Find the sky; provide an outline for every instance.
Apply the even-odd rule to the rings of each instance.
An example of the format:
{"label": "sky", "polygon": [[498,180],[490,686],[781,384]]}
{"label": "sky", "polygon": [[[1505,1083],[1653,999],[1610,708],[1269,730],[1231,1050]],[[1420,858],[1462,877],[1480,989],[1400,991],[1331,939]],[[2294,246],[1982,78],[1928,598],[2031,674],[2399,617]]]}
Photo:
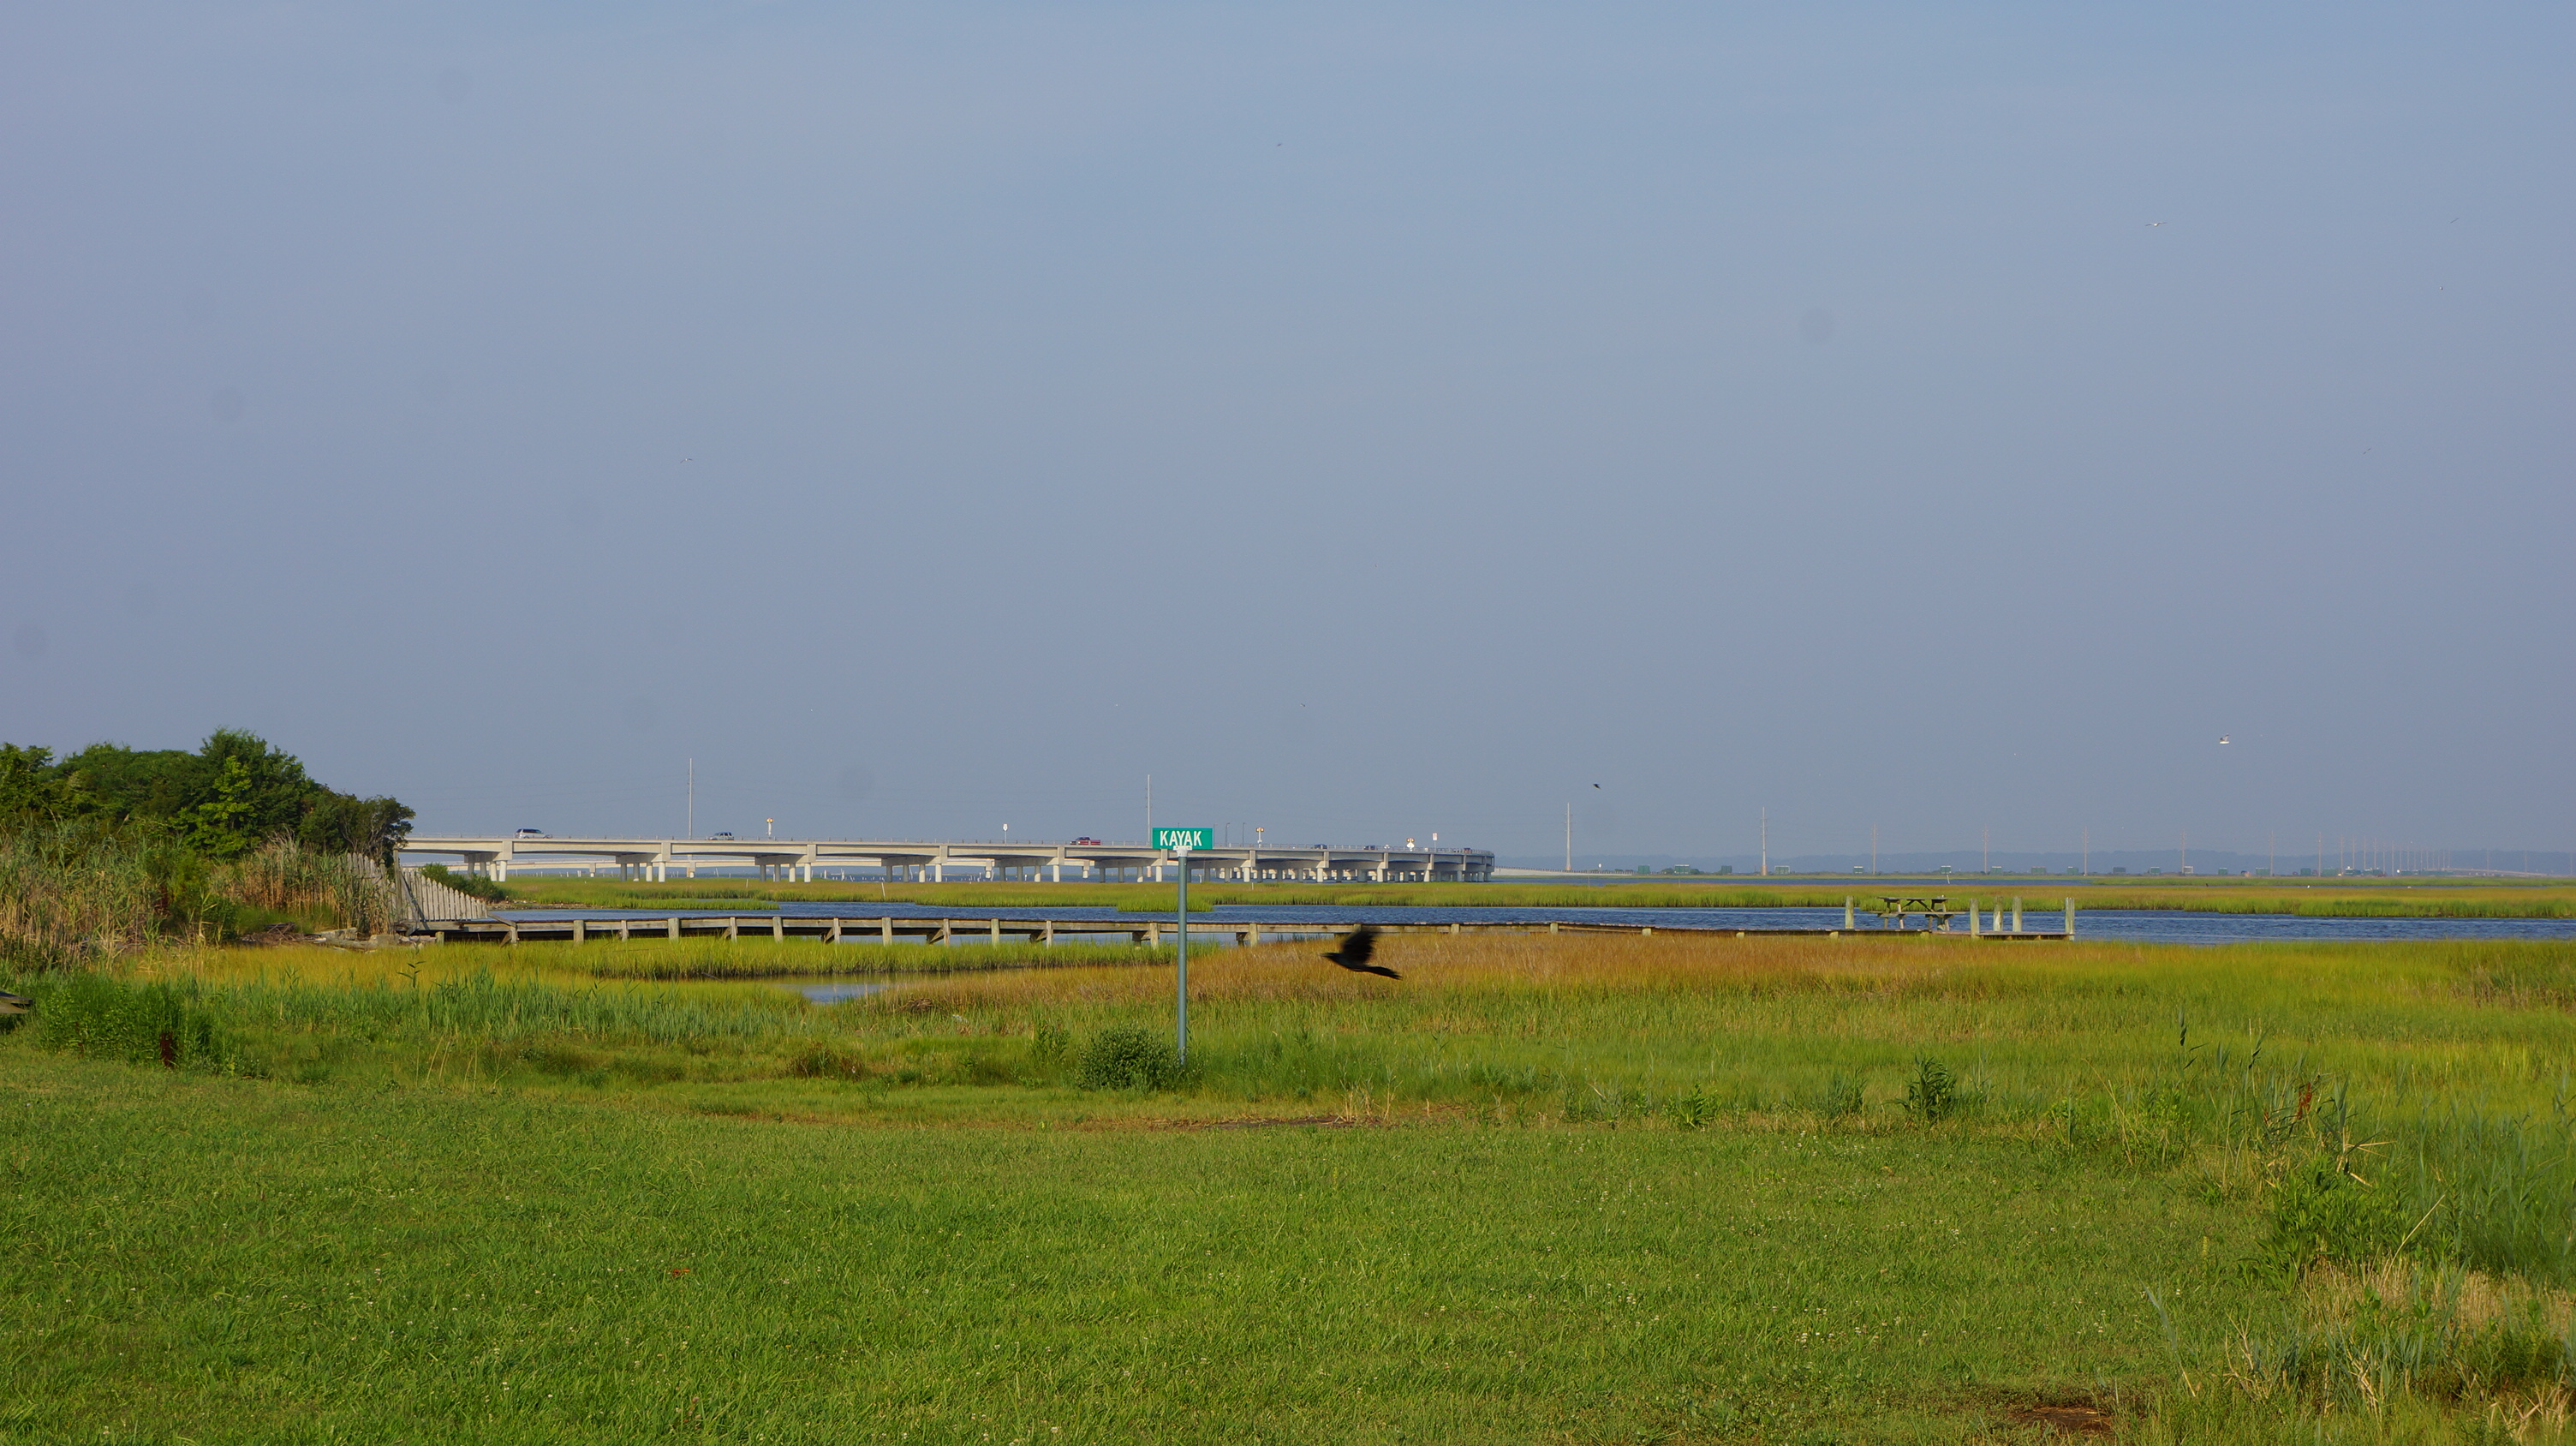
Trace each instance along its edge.
{"label": "sky", "polygon": [[422,831],[734,832],[803,837],[1136,839],[1153,818],[1335,845],[1439,836],[1513,856],[1592,855],[1743,856],[1766,818],[1774,854],[1939,850],[2238,849],[2360,834],[2427,847],[2576,849],[2572,152],[2576,13],[2563,6],[486,4],[107,3],[0,13],[0,664],[0,740],[189,748],[218,726],[257,730],[336,787],[412,803]]}

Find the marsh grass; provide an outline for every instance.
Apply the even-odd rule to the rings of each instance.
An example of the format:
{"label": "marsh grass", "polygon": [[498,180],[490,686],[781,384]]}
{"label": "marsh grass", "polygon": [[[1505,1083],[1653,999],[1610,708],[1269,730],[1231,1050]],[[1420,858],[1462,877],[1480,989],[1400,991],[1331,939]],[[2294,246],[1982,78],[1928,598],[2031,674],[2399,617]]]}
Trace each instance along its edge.
{"label": "marsh grass", "polygon": [[192,873],[190,859],[176,848],[152,846],[92,822],[28,827],[0,832],[0,957],[39,967],[64,965],[82,958],[108,955],[141,947],[154,937],[171,905],[171,883]]}
{"label": "marsh grass", "polygon": [[[1783,1437],[1904,1416],[1916,1440],[1980,1439],[1996,1418],[1960,1381],[2112,1405],[2141,1440],[2473,1439],[2491,1418],[2536,1441],[2565,1429],[2566,1293],[2576,1282],[2568,1016],[2576,948],[2520,942],[2166,948],[2087,943],[2008,953],[1961,941],[1415,935],[1383,942],[1401,985],[1322,967],[1305,944],[1214,951],[1194,961],[1190,1075],[1152,1064],[1169,1040],[1170,972],[1123,963],[895,977],[886,992],[826,1007],[760,982],[597,978],[609,945],[341,953],[304,948],[181,951],[90,974],[95,1000],[73,1006],[64,974],[29,976],[34,1025],[0,1040],[0,1069],[88,1054],[168,1087],[276,1090],[221,1081],[227,1071],[316,1088],[269,1128],[382,1133],[444,1159],[407,1121],[434,1116],[494,1142],[468,1176],[541,1140],[568,1160],[551,1196],[504,1191],[470,1209],[520,1222],[532,1199],[562,1199],[526,1265],[600,1299],[619,1239],[583,1245],[574,1220],[697,1195],[690,1161],[725,1161],[698,1210],[744,1212],[691,1251],[741,1273],[727,1309],[690,1326],[773,1340],[858,1341],[907,1366],[866,1389],[871,1411],[931,1410],[898,1383],[925,1370],[1000,1425],[1021,1386],[1079,1407],[1103,1439],[1197,1433],[1296,1401],[1319,1440],[1370,1435],[1382,1421],[1473,1439],[1523,1439],[1535,1408],[1567,1439]],[[1141,1340],[1203,1284],[1195,1335],[1254,1344],[1179,1416],[1053,1372],[1051,1314],[1113,1297],[1080,1340]],[[743,1406],[661,1340],[639,1356],[569,1301],[550,1357],[510,1355],[515,1316],[485,1314],[475,1349],[564,1383],[663,1355],[657,1377],[744,1422]],[[1313,1360],[1271,1332],[1283,1319],[1324,1336],[1411,1340],[1421,1371],[1309,1392]],[[758,1292],[810,1272],[756,1243],[765,1233],[869,1262],[774,1320]],[[947,1127],[818,1131],[783,1141],[760,1189],[733,1183],[770,1144],[704,1134],[711,1119]],[[638,1115],[672,1122],[643,1174],[578,1142]],[[612,1397],[572,1389],[618,1431],[533,1415],[525,1439],[613,1439],[634,1423]],[[1214,1127],[1317,1120],[1353,1127],[1358,1154],[1275,1129],[1190,1148]],[[1167,1254],[1146,1226],[1165,1206],[1232,1223]],[[1616,1266],[1540,1288],[1578,1239],[1625,1241]],[[158,1067],[168,1008],[207,1022],[209,1044]],[[790,1182],[819,1177],[896,1180],[861,1209]],[[344,1294],[322,1265],[289,1264],[288,1299]],[[780,1358],[774,1392],[808,1401],[815,1357]],[[936,1339],[1009,1351],[1013,1369],[986,1377]],[[108,1266],[35,1215],[40,1255]],[[450,1413],[500,1407],[435,1384],[402,1389]],[[708,948],[709,968],[798,947],[759,940]],[[990,1252],[925,1276],[969,1222]],[[348,1228],[336,1194],[296,1218],[309,1234]],[[1501,1267],[1533,1278],[1490,1300],[1459,1288]],[[447,1347],[383,1322],[377,1336],[427,1360]],[[1295,1223],[1330,1216],[1341,1232],[1307,1256]],[[49,1176],[23,1141],[0,1161],[26,1183]],[[1291,1190],[1265,1175],[1289,1159],[1320,1162]],[[243,1339],[300,1341],[287,1311]],[[911,1416],[924,1435],[957,1435],[959,1416]],[[1050,1293],[1099,1270],[1132,1284]],[[772,1415],[773,1439],[827,1439]],[[1093,1182],[1076,1198],[1052,1193],[1066,1170]],[[355,1346],[293,1344],[318,1362]]]}
{"label": "marsh grass", "polygon": [[1051,945],[1012,940],[994,944],[969,940],[942,946],[908,942],[885,944],[868,941],[834,944],[814,939],[646,940],[575,944],[549,943],[518,946],[521,952],[544,951],[537,965],[604,979],[659,980],[775,979],[929,975],[998,970],[1170,967],[1177,953],[1169,946],[1117,945],[1070,942]]}
{"label": "marsh grass", "polygon": [[[2503,885],[2283,878],[2162,880],[2155,883],[1964,877],[1940,887],[1955,898],[2023,895],[2032,909],[2048,913],[2071,893],[2080,909],[2150,910],[2329,917],[2576,918],[2576,886],[2560,882]],[[1721,881],[1586,885],[1494,883],[1395,884],[1193,883],[1192,912],[1228,905],[1308,905],[1362,907],[1840,908],[1847,898],[1867,904],[1886,891],[1923,892],[1923,886],[1856,877],[1850,880]],[[796,884],[710,879],[658,883],[531,875],[504,886],[516,901],[582,907],[725,907],[733,904],[905,902],[968,909],[1068,906],[1112,907],[1131,912],[1172,912],[1175,890],[1171,884],[979,882],[904,884],[850,881]]]}
{"label": "marsh grass", "polygon": [[317,852],[282,836],[234,861],[211,862],[149,828],[80,821],[0,830],[0,958],[28,967],[64,967],[175,943],[219,942],[279,921],[307,928],[351,928],[370,933],[393,925],[404,911],[383,869],[363,857]]}

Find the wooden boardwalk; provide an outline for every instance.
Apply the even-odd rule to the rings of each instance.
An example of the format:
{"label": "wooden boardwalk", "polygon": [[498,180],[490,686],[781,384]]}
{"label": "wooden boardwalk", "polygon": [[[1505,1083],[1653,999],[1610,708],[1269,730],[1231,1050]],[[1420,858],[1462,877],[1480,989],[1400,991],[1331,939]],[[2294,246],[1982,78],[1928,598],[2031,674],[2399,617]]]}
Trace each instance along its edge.
{"label": "wooden boardwalk", "polygon": [[[1153,919],[1072,921],[1005,917],[969,918],[794,916],[673,916],[654,918],[523,920],[491,919],[432,920],[416,926],[415,933],[442,943],[580,942],[641,939],[816,939],[832,942],[1002,943],[1117,942],[1149,947],[1173,941],[1178,929],[1173,922]],[[1682,925],[1641,925],[1551,921],[1380,923],[1370,926],[1384,934],[1546,933],[1720,937],[1929,938],[1939,931],[1882,929],[1743,929]],[[1358,921],[1277,923],[1193,920],[1189,924],[1191,939],[1228,939],[1245,947],[1268,941],[1325,937],[1358,927]],[[2035,931],[1947,936],[2005,940],[2063,939],[2068,935]]]}

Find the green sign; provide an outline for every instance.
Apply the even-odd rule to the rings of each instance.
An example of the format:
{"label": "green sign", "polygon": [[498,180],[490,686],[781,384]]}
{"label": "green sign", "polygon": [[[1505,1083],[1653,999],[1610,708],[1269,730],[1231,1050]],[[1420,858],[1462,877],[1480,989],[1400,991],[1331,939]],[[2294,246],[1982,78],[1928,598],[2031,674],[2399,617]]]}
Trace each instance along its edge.
{"label": "green sign", "polygon": [[1183,851],[1206,850],[1214,847],[1212,828],[1159,827],[1153,830],[1152,846],[1158,850]]}

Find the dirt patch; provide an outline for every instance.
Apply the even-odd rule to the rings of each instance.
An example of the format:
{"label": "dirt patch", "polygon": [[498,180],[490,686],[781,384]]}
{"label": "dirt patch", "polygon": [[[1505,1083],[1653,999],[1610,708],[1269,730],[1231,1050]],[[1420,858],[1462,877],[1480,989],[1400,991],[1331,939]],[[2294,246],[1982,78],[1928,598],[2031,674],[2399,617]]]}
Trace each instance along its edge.
{"label": "dirt patch", "polygon": [[242,945],[263,946],[290,944],[307,942],[310,937],[294,924],[287,922],[278,922],[260,930],[239,936],[237,942]]}
{"label": "dirt patch", "polygon": [[2114,1418],[2108,1413],[2094,1407],[2078,1405],[2027,1405],[2009,1408],[2003,1413],[2006,1424],[2021,1428],[2040,1427],[2061,1435],[2090,1435],[2107,1436],[2115,1432]]}

